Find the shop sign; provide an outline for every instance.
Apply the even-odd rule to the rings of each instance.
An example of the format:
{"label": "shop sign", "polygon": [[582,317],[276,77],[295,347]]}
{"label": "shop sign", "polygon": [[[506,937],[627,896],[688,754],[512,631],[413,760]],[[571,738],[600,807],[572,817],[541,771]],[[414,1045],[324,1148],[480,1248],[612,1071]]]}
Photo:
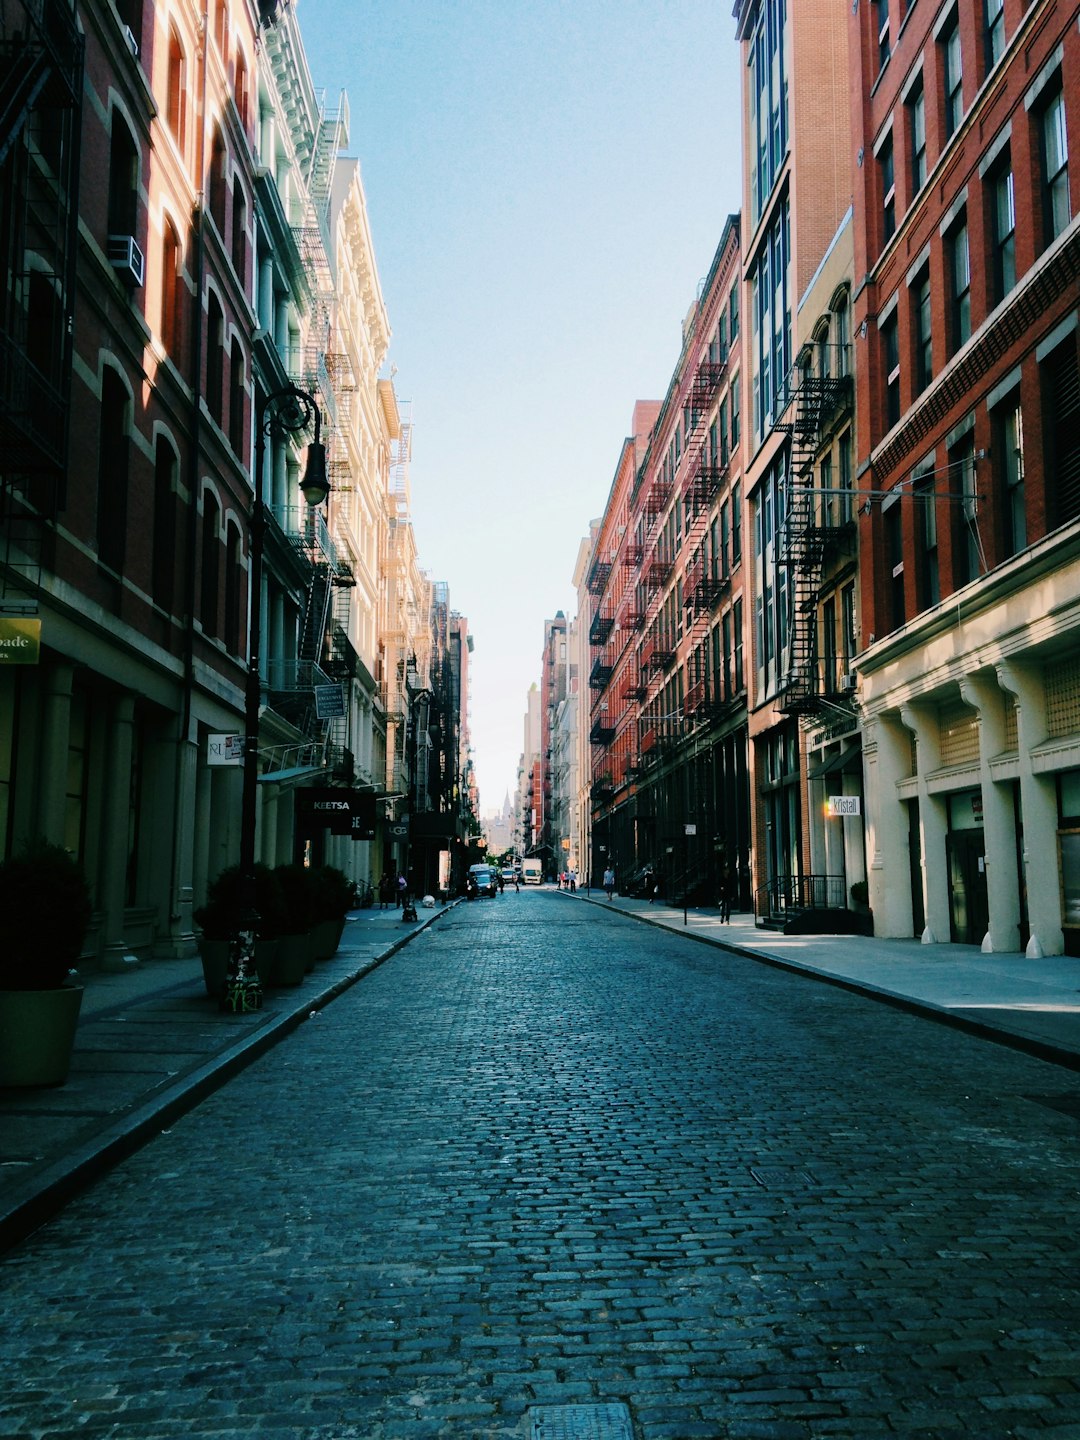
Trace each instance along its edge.
{"label": "shop sign", "polygon": [[327,830],[332,834],[350,837],[357,840],[373,840],[375,833],[375,798],[373,792],[360,792],[344,788],[310,786],[298,789],[296,793],[296,813],[298,826],[305,835],[317,830]]}
{"label": "shop sign", "polygon": [[240,734],[209,734],[208,739],[207,764],[211,766],[238,766],[242,764],[244,752],[244,736]]}
{"label": "shop sign", "polygon": [[857,816],[861,815],[861,800],[859,796],[839,795],[828,796],[826,802],[826,814],[828,818],[837,818]]}
{"label": "shop sign", "polygon": [[316,715],[318,719],[326,719],[342,717],[346,714],[344,690],[343,686],[339,684],[317,685],[314,688],[316,707]]}
{"label": "shop sign", "polygon": [[41,620],[37,618],[0,617],[0,665],[38,665],[40,657],[41,631]]}

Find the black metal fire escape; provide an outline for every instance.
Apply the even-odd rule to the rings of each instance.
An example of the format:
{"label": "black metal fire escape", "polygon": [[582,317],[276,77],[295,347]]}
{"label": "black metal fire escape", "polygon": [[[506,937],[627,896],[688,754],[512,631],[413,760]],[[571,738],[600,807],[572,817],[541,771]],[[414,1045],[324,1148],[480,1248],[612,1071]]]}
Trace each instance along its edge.
{"label": "black metal fire escape", "polygon": [[48,530],[55,521],[67,459],[72,356],[84,43],[71,8],[57,0],[27,0],[5,6],[0,17],[0,253],[5,256],[3,304],[0,313],[0,611],[34,613]]}
{"label": "black metal fire escape", "polygon": [[799,383],[787,390],[787,403],[772,428],[789,436],[789,480],[786,515],[779,536],[778,563],[788,568],[790,576],[788,650],[779,707],[790,715],[813,715],[820,712],[825,702],[824,680],[820,672],[817,639],[817,614],[825,561],[842,533],[840,527],[824,523],[818,507],[823,497],[814,491],[814,466],[831,423],[850,405],[852,388],[851,376],[832,377],[795,371]]}

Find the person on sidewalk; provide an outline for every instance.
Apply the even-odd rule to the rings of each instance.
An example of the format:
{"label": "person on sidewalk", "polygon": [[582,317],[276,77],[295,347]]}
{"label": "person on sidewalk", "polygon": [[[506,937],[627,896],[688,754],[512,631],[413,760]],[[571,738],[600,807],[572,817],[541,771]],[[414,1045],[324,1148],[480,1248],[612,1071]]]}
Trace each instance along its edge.
{"label": "person on sidewalk", "polygon": [[724,862],[721,873],[719,885],[719,896],[720,918],[722,923],[728,923],[730,919],[732,893],[734,886],[734,878],[728,863]]}
{"label": "person on sidewalk", "polygon": [[615,885],[615,874],[613,868],[609,866],[604,870],[603,881],[603,885],[610,902],[613,897],[613,893]]}
{"label": "person on sidewalk", "polygon": [[394,884],[393,879],[389,871],[384,871],[379,883],[379,894],[380,910],[388,909],[394,901]]}

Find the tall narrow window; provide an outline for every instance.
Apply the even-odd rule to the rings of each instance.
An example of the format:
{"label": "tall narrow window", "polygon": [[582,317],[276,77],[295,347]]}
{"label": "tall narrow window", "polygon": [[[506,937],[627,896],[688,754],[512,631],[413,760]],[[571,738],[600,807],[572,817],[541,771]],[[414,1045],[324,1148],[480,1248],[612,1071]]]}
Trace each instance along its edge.
{"label": "tall narrow window", "polygon": [[229,387],[229,418],[228,429],[230,444],[235,454],[242,459],[244,451],[245,381],[243,352],[238,338],[234,338],[230,352]]}
{"label": "tall narrow window", "polygon": [[731,342],[735,341],[739,332],[739,289],[737,283],[731,291],[729,299],[729,327]]}
{"label": "tall narrow window", "polygon": [[249,109],[250,105],[250,85],[247,61],[243,53],[237,48],[235,69],[234,98],[243,127],[247,131],[250,121]]}
{"label": "tall narrow window", "polygon": [[239,529],[234,523],[227,527],[225,586],[224,643],[232,655],[240,655],[240,608],[243,572],[240,564],[241,547]]}
{"label": "tall narrow window", "polygon": [[227,176],[228,160],[226,147],[220,129],[215,128],[212,141],[209,172],[208,205],[210,214],[223,240],[226,234],[226,212]]}
{"label": "tall narrow window", "polygon": [[838,464],[840,496],[839,517],[839,524],[847,524],[854,520],[854,498],[852,486],[853,479],[852,464],[852,435],[850,429],[846,429],[840,436],[838,442]]}
{"label": "tall narrow window", "polygon": [[206,373],[206,404],[212,418],[221,426],[223,415],[224,353],[224,315],[215,294],[210,294],[208,306]]}
{"label": "tall narrow window", "polygon": [[737,481],[732,489],[732,539],[731,546],[732,566],[734,567],[741,563],[741,484]]}
{"label": "tall narrow window", "polygon": [[997,171],[989,183],[992,207],[992,232],[993,242],[994,292],[995,302],[999,303],[1014,287],[1016,282],[1015,263],[1015,207],[1013,171],[1007,164],[1004,168]]}
{"label": "tall narrow window", "polygon": [[883,519],[888,570],[888,616],[890,629],[900,628],[906,621],[906,612],[904,590],[904,561],[902,527],[902,504],[898,496],[886,510],[883,506]]}
{"label": "tall narrow window", "polygon": [[180,150],[184,151],[186,140],[186,117],[187,95],[186,60],[183,48],[175,25],[170,25],[169,38],[166,105],[166,122]]}
{"label": "tall narrow window", "polygon": [[836,364],[836,373],[839,378],[846,378],[850,373],[850,313],[846,293],[834,303],[834,321]]}
{"label": "tall narrow window", "polygon": [[878,162],[882,199],[883,231],[883,241],[887,243],[895,232],[896,226],[895,170],[894,165],[893,141],[890,133],[878,151]]}
{"label": "tall narrow window", "polygon": [[163,436],[158,436],[155,453],[152,572],[152,594],[155,604],[166,610],[170,609],[173,601],[177,528],[177,519],[175,506],[177,463],[176,453]]}
{"label": "tall narrow window", "polygon": [[100,563],[118,574],[122,574],[126,556],[130,449],[128,392],[114,370],[107,368],[103,372],[98,450],[97,548]]}
{"label": "tall narrow window", "polygon": [[875,0],[873,12],[877,35],[878,69],[882,70],[890,58],[891,52],[889,17],[889,0]]}
{"label": "tall narrow window", "polygon": [[731,448],[733,456],[737,455],[740,437],[740,378],[737,374],[731,381],[729,394],[730,398],[730,420]]}
{"label": "tall narrow window", "polygon": [[218,632],[218,614],[220,583],[220,564],[221,548],[219,535],[220,511],[216,500],[208,490],[204,492],[201,540],[201,555],[200,616],[203,633],[214,637]]}
{"label": "tall narrow window", "polygon": [[942,50],[944,87],[944,132],[947,139],[957,132],[963,117],[963,94],[962,57],[959,25],[955,15],[951,27],[942,38],[941,44]]}
{"label": "tall narrow window", "polygon": [[932,378],[931,290],[928,267],[920,273],[911,289],[911,306],[913,327],[914,373],[914,393],[919,394],[928,386]]}
{"label": "tall narrow window", "polygon": [[961,493],[959,501],[954,504],[953,565],[953,588],[957,589],[976,579],[980,571],[980,542],[978,528],[978,502],[975,479],[974,432],[969,430],[949,451],[951,488]]}
{"label": "tall narrow window", "polygon": [[987,69],[993,68],[1003,54],[1005,45],[1004,0],[985,0],[984,26]]}
{"label": "tall narrow window", "polygon": [[1016,398],[996,417],[995,445],[999,447],[1005,553],[1010,556],[1017,553],[1027,545],[1023,432],[1022,412]]}
{"label": "tall narrow window", "polygon": [[1080,369],[1077,352],[1077,336],[1075,330],[1040,363],[1045,474],[1049,477],[1049,522],[1054,528],[1080,517]]}
{"label": "tall narrow window", "polygon": [[1068,171],[1068,151],[1065,108],[1063,92],[1059,89],[1042,111],[1042,156],[1047,239],[1047,245],[1065,230],[1071,218]]}
{"label": "tall narrow window", "polygon": [[246,281],[245,268],[247,244],[246,225],[246,201],[239,175],[234,178],[232,193],[232,218],[231,253],[234,269],[242,287]]}
{"label": "tall narrow window", "polygon": [[139,179],[137,150],[129,128],[117,110],[113,111],[110,142],[110,160],[107,225],[109,236],[134,237],[136,233]]}
{"label": "tall narrow window", "polygon": [[900,421],[900,353],[897,314],[895,308],[881,327],[882,356],[885,379],[885,429],[890,429]]}
{"label": "tall narrow window", "polygon": [[923,187],[927,177],[925,90],[921,78],[906,102],[910,143],[911,169],[911,190],[913,197]]}
{"label": "tall narrow window", "polygon": [[855,586],[853,582],[844,587],[841,593],[843,659],[845,671],[850,670],[857,653],[855,595]]}
{"label": "tall narrow window", "polygon": [[917,540],[916,561],[916,572],[918,603],[921,610],[935,606],[940,600],[940,578],[938,554],[938,533],[935,488],[932,474],[925,478],[917,480],[913,490]]}
{"label": "tall narrow window", "polygon": [[742,599],[737,599],[732,607],[733,619],[734,674],[735,693],[741,692],[744,687],[743,644],[743,603]]}
{"label": "tall narrow window", "polygon": [[177,359],[179,355],[179,326],[181,310],[180,296],[182,283],[180,242],[178,234],[171,221],[166,217],[163,223],[161,281],[161,340],[165,350],[172,358]]}
{"label": "tall narrow window", "polygon": [[971,283],[968,233],[966,218],[956,226],[947,238],[950,292],[950,349],[953,354],[966,343],[971,333]]}

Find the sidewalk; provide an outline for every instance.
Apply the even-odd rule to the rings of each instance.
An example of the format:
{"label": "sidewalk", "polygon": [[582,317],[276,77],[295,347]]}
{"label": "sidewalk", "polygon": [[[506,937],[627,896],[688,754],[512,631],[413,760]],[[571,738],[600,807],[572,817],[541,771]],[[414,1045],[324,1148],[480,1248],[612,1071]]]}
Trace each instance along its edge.
{"label": "sidewalk", "polygon": [[843,935],[789,935],[757,928],[751,915],[734,914],[728,923],[721,922],[718,908],[699,907],[684,910],[616,895],[610,903],[599,891],[573,896],[597,905],[614,907],[638,920],[666,928],[735,953],[822,979],[957,1026],[1075,1070],[1080,1068],[1080,958],[1055,955],[1032,961],[1022,953],[983,954],[977,947],[952,944],[923,945],[919,941]]}
{"label": "sidewalk", "polygon": [[197,1103],[435,921],[447,906],[432,910],[418,909],[418,922],[402,922],[400,910],[372,908],[351,913],[339,949],[331,960],[318,962],[299,987],[266,990],[261,1010],[247,1015],[226,1014],[206,995],[200,958],[147,962],[123,973],[91,973],[82,978],[85,987],[70,1074],[65,1086],[40,1090],[0,1090],[0,1252],[42,1224],[81,1189]]}

